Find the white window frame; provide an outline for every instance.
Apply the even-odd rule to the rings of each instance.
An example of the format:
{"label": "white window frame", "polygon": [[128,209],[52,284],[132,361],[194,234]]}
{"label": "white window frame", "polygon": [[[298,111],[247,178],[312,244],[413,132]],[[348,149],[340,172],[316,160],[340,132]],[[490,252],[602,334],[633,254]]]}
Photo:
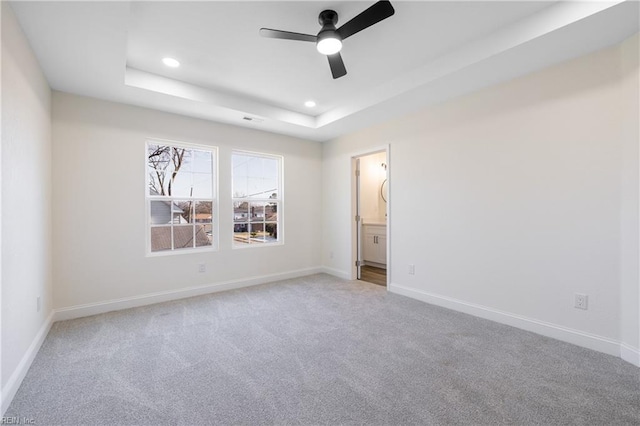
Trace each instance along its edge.
{"label": "white window frame", "polygon": [[[231,208],[231,218],[232,224],[231,233],[232,249],[243,249],[272,247],[284,245],[284,159],[283,155],[239,149],[233,149],[230,157],[231,169],[231,180],[230,184],[232,197]],[[274,159],[278,161],[278,199],[264,198],[256,198],[242,197],[238,198],[233,196],[233,157],[235,154],[244,155]],[[278,240],[274,242],[249,244],[236,243],[235,238],[235,203],[244,201],[251,202],[277,202],[278,206],[277,215],[277,226]]]}
{"label": "white window frame", "polygon": [[[145,221],[146,229],[145,233],[146,243],[146,256],[149,257],[179,255],[218,251],[220,238],[219,229],[219,199],[218,188],[219,152],[218,147],[214,146],[178,141],[155,138],[147,138],[144,144],[145,154],[144,153],[145,193]],[[150,195],[149,190],[150,181],[148,165],[148,149],[149,145],[166,145],[174,147],[204,151],[208,151],[213,154],[212,169],[212,198],[196,198],[177,196],[170,198],[177,200],[208,201],[212,202],[212,233],[214,238],[211,246],[206,246],[190,248],[162,250],[153,252],[151,245],[151,201],[163,201],[167,200],[167,196],[156,196]],[[173,220],[171,220],[171,226],[173,227]]]}

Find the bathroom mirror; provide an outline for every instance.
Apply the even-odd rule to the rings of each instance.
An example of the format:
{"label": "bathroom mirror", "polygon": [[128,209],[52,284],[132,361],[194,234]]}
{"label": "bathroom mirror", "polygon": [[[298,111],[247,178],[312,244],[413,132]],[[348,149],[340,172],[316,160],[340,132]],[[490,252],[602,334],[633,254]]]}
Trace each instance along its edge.
{"label": "bathroom mirror", "polygon": [[382,198],[385,203],[387,202],[387,184],[388,180],[386,179],[385,178],[381,185],[380,193]]}

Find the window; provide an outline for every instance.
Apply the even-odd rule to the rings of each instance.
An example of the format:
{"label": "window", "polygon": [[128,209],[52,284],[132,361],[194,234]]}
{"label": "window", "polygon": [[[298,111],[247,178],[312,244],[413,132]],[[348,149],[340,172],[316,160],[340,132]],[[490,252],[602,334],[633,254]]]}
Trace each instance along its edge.
{"label": "window", "polygon": [[160,141],[148,141],[146,157],[147,165],[147,184],[148,245],[150,253],[178,251],[211,249],[215,247],[214,228],[214,208],[216,191],[214,177],[215,158],[216,152],[214,148]]}
{"label": "window", "polygon": [[232,155],[232,185],[233,207],[234,247],[266,245],[281,242],[282,191],[281,180],[282,157],[271,155],[238,151],[234,151]]}

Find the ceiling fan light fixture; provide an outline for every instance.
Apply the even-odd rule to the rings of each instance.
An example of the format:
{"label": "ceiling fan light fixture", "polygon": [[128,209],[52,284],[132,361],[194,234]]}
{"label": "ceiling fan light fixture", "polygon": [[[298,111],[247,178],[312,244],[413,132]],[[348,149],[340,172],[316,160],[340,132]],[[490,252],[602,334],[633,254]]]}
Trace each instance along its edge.
{"label": "ceiling fan light fixture", "polygon": [[317,47],[318,52],[325,55],[332,55],[337,53],[341,51],[342,46],[342,42],[340,38],[335,31],[327,31],[322,33],[318,36]]}
{"label": "ceiling fan light fixture", "polygon": [[370,27],[392,16],[395,11],[389,0],[379,0],[344,24],[337,29],[338,15],[336,11],[328,9],[321,12],[318,17],[318,22],[322,28],[316,36],[308,34],[265,28],[261,28],[259,32],[262,37],[309,42],[315,42],[318,52],[327,56],[331,73],[335,80],[348,74],[340,53],[343,41],[357,33]]}

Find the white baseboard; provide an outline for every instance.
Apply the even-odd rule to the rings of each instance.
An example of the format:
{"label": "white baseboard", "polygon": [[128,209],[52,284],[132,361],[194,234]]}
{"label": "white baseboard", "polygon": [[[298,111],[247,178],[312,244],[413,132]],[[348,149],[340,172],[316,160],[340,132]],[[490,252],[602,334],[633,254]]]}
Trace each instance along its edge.
{"label": "white baseboard", "polygon": [[48,333],[54,321],[54,312],[52,311],[47,318],[34,338],[31,344],[20,361],[18,365],[10,377],[6,385],[2,388],[1,397],[1,411],[3,416],[11,403],[38,352]]}
{"label": "white baseboard", "polygon": [[324,266],[320,269],[325,273],[341,279],[347,280],[351,280],[351,277],[350,273],[339,270],[325,266]]}
{"label": "white baseboard", "polygon": [[632,347],[624,343],[621,343],[620,348],[620,357],[624,360],[640,368],[640,349]]}
{"label": "white baseboard", "polygon": [[66,320],[89,316],[108,312],[153,304],[218,292],[236,289],[287,279],[295,278],[324,272],[321,266],[281,273],[253,277],[222,282],[201,286],[188,287],[180,289],[147,294],[93,303],[60,308],[55,310],[54,321]]}
{"label": "white baseboard", "polygon": [[[432,304],[511,326],[601,352],[623,358],[621,354],[621,346],[620,342],[604,337],[526,317],[467,302],[444,296],[434,294],[392,283],[389,287],[389,291],[402,295]],[[629,347],[629,357],[633,350]],[[632,364],[639,365],[630,360]]]}

